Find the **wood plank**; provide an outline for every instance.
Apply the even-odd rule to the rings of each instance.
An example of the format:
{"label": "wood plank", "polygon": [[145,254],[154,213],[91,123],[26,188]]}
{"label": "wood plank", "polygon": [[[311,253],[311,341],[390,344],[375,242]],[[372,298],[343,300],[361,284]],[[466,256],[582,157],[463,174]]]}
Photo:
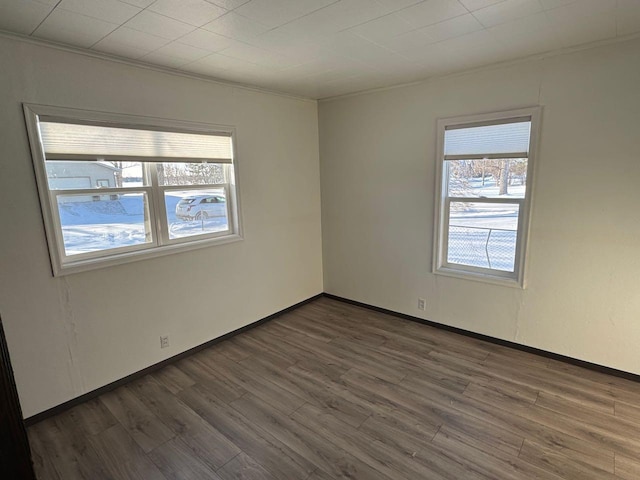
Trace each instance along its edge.
{"label": "wood plank", "polygon": [[67,412],[85,435],[95,435],[117,424],[117,421],[108,409],[104,406],[100,400],[95,398],[74,407]]}
{"label": "wood plank", "polygon": [[240,345],[238,345],[234,338],[213,345],[210,350],[223,355],[229,359],[233,361],[238,362],[247,358],[251,357],[251,351],[244,348]]}
{"label": "wood plank", "polygon": [[302,377],[298,376],[286,369],[280,370],[261,357],[261,360],[253,358],[243,361],[242,365],[261,375],[268,380],[274,382],[281,387],[302,398],[307,402],[330,409],[337,417],[349,424],[356,427],[360,425],[369,417],[370,413],[367,409],[340,396],[331,393],[328,389],[318,386]]}
{"label": "wood plank", "polygon": [[165,476],[161,473],[152,461],[146,456],[144,452],[122,426],[118,424],[90,438],[89,442],[113,479],[132,480],[166,480]]}
{"label": "wood plank", "polygon": [[219,396],[228,402],[232,401],[241,397],[246,393],[246,390],[223,374],[216,369],[210,358],[204,355],[200,353],[186,359],[184,359],[177,363],[177,367],[191,378],[197,383],[216,390]]}
{"label": "wood plank", "polygon": [[572,399],[577,402],[604,413],[613,413],[613,402],[615,398],[611,397],[607,391],[593,389],[591,384],[578,377],[569,382],[566,375],[548,368],[544,369],[529,368],[525,370],[522,366],[506,363],[502,359],[491,355],[482,363],[493,371],[501,373],[528,385],[532,388]]}
{"label": "wood plank", "polygon": [[626,421],[635,423],[640,424],[640,405],[630,405],[626,403],[622,402],[615,402],[614,411],[615,409],[615,416]]}
{"label": "wood plank", "polygon": [[192,385],[196,382],[174,365],[168,365],[153,373],[151,376],[161,383],[170,391],[174,394]]}
{"label": "wood plank", "polygon": [[207,352],[208,357],[210,362],[215,365],[217,372],[223,375],[246,391],[258,396],[275,408],[287,414],[291,413],[304,404],[305,400],[299,396],[266,379],[261,375],[235,362],[229,361],[214,352]]}
{"label": "wood plank", "polygon": [[37,428],[46,428],[45,422],[40,422],[41,427],[33,426],[28,429],[28,434],[35,474],[38,480],[62,480],[55,469],[45,447],[43,443],[43,434]]}
{"label": "wood plank", "polygon": [[242,452],[217,471],[218,475],[224,480],[279,480],[271,474],[249,456]]}
{"label": "wood plank", "polygon": [[330,475],[319,469],[318,469],[310,475],[307,479],[308,480],[335,480],[334,477],[330,476]]}
{"label": "wood plank", "polygon": [[158,468],[168,480],[221,480],[217,473],[199,458],[193,456],[191,449],[179,438],[175,438],[150,451],[149,456]]}
{"label": "wood plank", "polygon": [[563,397],[548,394],[542,392],[536,402],[536,407],[547,409],[569,418],[574,419],[579,423],[584,425],[588,425],[590,431],[599,432],[595,434],[602,439],[614,445],[622,444],[629,449],[627,453],[634,451],[640,451],[640,430],[637,424],[622,419],[613,415],[603,414],[597,414],[592,410]]}
{"label": "wood plank", "polygon": [[379,378],[393,382],[399,382],[406,376],[406,372],[399,372],[381,363],[370,358],[364,358],[357,354],[346,349],[337,347],[328,343],[319,342],[309,337],[294,333],[290,333],[280,339],[286,344],[296,346],[304,345],[306,352],[307,358],[316,358],[320,361],[352,366]]}
{"label": "wood plank", "polygon": [[232,402],[231,406],[253,422],[265,430],[269,431],[272,435],[305,458],[309,459],[317,466],[328,472],[337,479],[348,478],[365,478],[373,480],[389,480],[388,478],[351,454],[323,440],[313,431],[301,425],[252,395],[248,394],[241,399]]}
{"label": "wood plank", "polygon": [[176,436],[158,417],[149,411],[149,410],[132,391],[128,386],[124,386],[100,396],[100,400],[109,410],[118,421],[127,431],[144,452],[148,452]]}
{"label": "wood plank", "polygon": [[471,382],[464,391],[464,395],[474,399],[495,405],[501,405],[508,409],[512,405],[517,405],[525,407],[534,404],[538,396],[538,392],[531,392],[526,389],[504,387],[506,386],[487,385]]}
{"label": "wood plank", "polygon": [[640,477],[640,462],[637,458],[633,459],[625,456],[616,454],[615,459],[615,473],[617,477],[627,480],[638,480]]}
{"label": "wood plank", "polygon": [[61,479],[105,480],[111,478],[92,446],[88,442],[83,432],[68,412],[64,413],[33,426],[34,433],[39,436],[55,470]]}
{"label": "wood plank", "polygon": [[613,465],[610,466],[610,470],[604,470],[582,462],[579,460],[565,455],[558,449],[546,447],[526,438],[520,452],[519,457],[531,464],[552,472],[562,478],[572,478],[588,480],[615,480],[616,478],[613,472]]}
{"label": "wood plank", "polygon": [[425,466],[419,462],[415,462],[415,452],[408,454],[392,448],[341,422],[329,413],[307,403],[290,417],[301,424],[325,438],[330,443],[350,453],[368,465],[392,479],[435,478],[446,479],[455,467],[447,464],[446,475],[442,475],[438,470]]}
{"label": "wood plank", "polygon": [[261,429],[218,398],[215,393],[199,385],[194,386],[179,393],[180,398],[210,424],[220,431],[244,452],[249,455],[277,478],[304,478],[316,469],[314,465],[278,440],[267,431]]}
{"label": "wood plank", "polygon": [[[463,395],[456,395],[434,386],[425,389],[422,385],[404,382],[401,386],[385,385],[381,382],[371,383],[372,380],[360,375],[359,382],[368,382],[372,391],[387,392],[389,396],[396,395],[397,401],[418,413],[428,409],[445,423],[462,422],[470,416],[481,422],[488,424],[487,428],[496,427],[521,437],[534,439],[544,445],[561,445],[567,450],[574,450],[583,454],[596,466],[609,462],[613,455],[613,448],[609,445],[599,444],[589,430],[573,421],[567,421],[549,414],[541,409],[534,410],[535,405],[517,409],[512,406],[506,408],[476,400]],[[402,390],[405,386],[409,391]],[[419,406],[424,402],[424,407]]]}
{"label": "wood plank", "polygon": [[444,431],[440,430],[434,439],[434,444],[455,458],[461,458],[469,470],[490,479],[510,480],[527,479],[550,480],[562,480],[552,472],[543,469],[498,450],[494,450],[489,446],[481,442],[477,442],[476,438],[469,437],[460,432],[454,435],[455,430]]}
{"label": "wood plank", "polygon": [[186,445],[193,457],[198,457],[214,471],[240,453],[240,449],[226,437],[170,392],[152,378],[148,376],[131,384],[134,391],[138,393],[140,400],[174,432],[180,438],[180,442],[173,442],[176,447]]}

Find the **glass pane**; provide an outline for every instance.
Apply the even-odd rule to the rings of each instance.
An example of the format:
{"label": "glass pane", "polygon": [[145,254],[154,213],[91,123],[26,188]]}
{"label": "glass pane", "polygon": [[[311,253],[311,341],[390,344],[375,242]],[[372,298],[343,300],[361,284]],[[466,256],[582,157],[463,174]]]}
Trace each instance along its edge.
{"label": "glass pane", "polygon": [[228,231],[229,227],[227,203],[224,189],[207,189],[205,190],[171,191],[165,191],[165,201],[169,233],[169,237],[173,239],[197,235],[209,234]]}
{"label": "glass pane", "polygon": [[462,202],[451,202],[448,237],[448,252],[447,259],[448,263],[495,269],[510,272],[514,272],[519,210],[519,204],[472,203]]}
{"label": "glass pane", "polygon": [[65,252],[69,256],[83,253],[100,251],[139,245],[152,242],[152,237],[149,217],[148,200],[145,193],[117,194],[101,194],[97,191],[95,195],[57,195],[58,209],[61,223]]}
{"label": "glass pane", "polygon": [[528,152],[529,147],[531,121],[520,122],[462,128],[454,128],[445,130],[445,155],[474,155]]}
{"label": "glass pane", "polygon": [[482,197],[501,198],[505,197],[524,198],[526,192],[527,158],[519,159],[505,159],[463,160],[445,161],[445,167],[448,174],[448,193],[450,197]]}
{"label": "glass pane", "polygon": [[49,186],[50,190],[115,188],[116,187],[138,187],[144,185],[142,170],[142,164],[138,162],[76,161],[54,161],[45,161]]}
{"label": "glass pane", "polygon": [[217,184],[225,183],[224,168],[223,164],[205,163],[165,163],[158,164],[158,172],[159,184],[167,186],[188,185]]}
{"label": "glass pane", "polygon": [[223,159],[231,160],[233,155],[232,148],[232,140],[230,136],[205,133],[188,133],[95,125],[52,122],[44,120],[39,123],[40,132],[45,152],[51,154],[77,154],[111,156],[131,156],[152,158]]}

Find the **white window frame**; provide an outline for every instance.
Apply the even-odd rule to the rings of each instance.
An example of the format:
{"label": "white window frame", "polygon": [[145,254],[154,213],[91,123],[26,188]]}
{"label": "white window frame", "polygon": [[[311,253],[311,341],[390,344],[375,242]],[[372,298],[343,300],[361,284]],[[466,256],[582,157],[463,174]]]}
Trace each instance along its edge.
{"label": "white window frame", "polygon": [[[540,127],[541,107],[537,106],[506,111],[446,118],[437,120],[436,184],[434,241],[433,256],[433,273],[447,276],[481,281],[505,286],[525,288],[525,276],[534,176],[534,166],[536,162]],[[502,203],[519,204],[518,224],[514,268],[514,272],[507,272],[495,269],[477,267],[448,262],[449,203],[454,202],[469,202],[478,201],[478,197],[449,197],[448,192],[448,177],[446,173],[444,148],[445,130],[451,127],[475,127],[513,121],[518,119],[530,119],[531,123],[529,146],[529,152],[525,155],[527,159],[527,168],[526,189],[524,198],[492,198],[482,197],[481,203]],[[502,158],[522,158],[522,152],[514,152],[500,156]],[[468,159],[481,159],[470,155]],[[499,154],[489,158],[500,158]]]}
{"label": "white window frame", "polygon": [[[75,109],[42,105],[24,104],[23,106],[47,241],[50,255],[53,275],[59,276],[212,246],[243,240],[240,212],[240,200],[235,135],[234,127],[200,123]],[[148,179],[147,185],[137,187],[119,187],[53,190],[49,188],[46,166],[46,157],[39,129],[40,116],[67,119],[71,122],[97,122],[116,127],[146,127],[168,131],[216,134],[231,136],[233,157],[232,164],[224,165],[226,183],[216,184],[163,186],[158,184],[157,163],[147,162],[137,156],[129,159],[122,157],[123,161],[143,162],[143,173]],[[66,255],[56,197],[60,195],[114,195],[124,193],[146,193],[152,241],[144,244],[71,255]],[[198,191],[212,189],[223,189],[227,200],[226,204],[229,229],[225,231],[170,239],[164,197],[164,191],[179,190],[186,191],[191,190]],[[86,160],[98,160],[94,155]],[[176,160],[166,159],[171,162]]]}

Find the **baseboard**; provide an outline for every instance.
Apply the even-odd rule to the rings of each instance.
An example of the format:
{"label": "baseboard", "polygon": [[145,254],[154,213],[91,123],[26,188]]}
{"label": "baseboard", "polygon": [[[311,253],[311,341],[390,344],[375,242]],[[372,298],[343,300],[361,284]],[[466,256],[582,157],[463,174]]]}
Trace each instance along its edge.
{"label": "baseboard", "polygon": [[58,405],[39,413],[25,419],[24,422],[27,427],[46,419],[61,413],[77,405],[97,397],[105,393],[151,373],[162,368],[167,365],[176,362],[210,346],[261,325],[275,318],[313,301],[325,295],[321,293],[316,295],[268,316],[221,336],[191,348],[183,352],[131,374],[127,376]]}
{"label": "baseboard", "polygon": [[459,328],[443,324],[379,307],[324,292],[323,296],[334,300],[412,321],[480,340],[494,344],[534,354],[591,370],[640,383],[640,375],[574,358],[544,350],[501,339]]}
{"label": "baseboard", "polygon": [[283,314],[296,309],[321,297],[325,297],[338,301],[433,327],[491,343],[534,354],[591,370],[640,383],[640,375],[597,364],[509,341],[432,321],[327,293],[321,293],[247,325],[197,346],[94,390],[25,419],[24,422],[27,427],[63,412],[77,405],[97,397],[105,393],[162,368],[167,365],[176,362],[210,346],[261,325]]}

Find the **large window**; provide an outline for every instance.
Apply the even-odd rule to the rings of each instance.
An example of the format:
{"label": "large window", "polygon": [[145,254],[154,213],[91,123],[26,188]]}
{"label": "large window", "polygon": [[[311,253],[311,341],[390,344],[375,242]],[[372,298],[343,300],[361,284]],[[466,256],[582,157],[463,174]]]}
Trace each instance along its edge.
{"label": "large window", "polygon": [[527,232],[531,192],[532,172],[539,118],[539,108],[531,108],[513,111],[459,118],[446,119],[438,121],[438,174],[437,223],[434,258],[435,272],[508,284],[523,285]]}
{"label": "large window", "polygon": [[70,273],[162,254],[240,239],[237,190],[232,129],[226,127],[117,115],[32,105],[26,105],[25,110],[36,174],[54,274]]}

